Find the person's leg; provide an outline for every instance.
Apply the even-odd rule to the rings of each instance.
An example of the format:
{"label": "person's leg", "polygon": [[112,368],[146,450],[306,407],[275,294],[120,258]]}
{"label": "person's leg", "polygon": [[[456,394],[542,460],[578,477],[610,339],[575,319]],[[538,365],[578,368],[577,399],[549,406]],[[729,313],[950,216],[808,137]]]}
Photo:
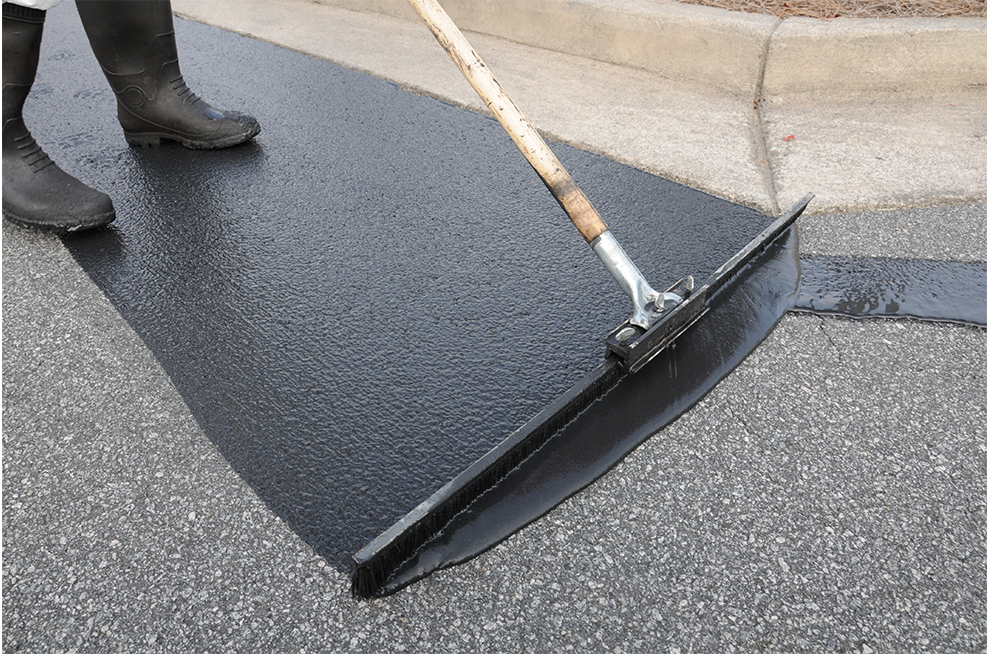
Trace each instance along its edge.
{"label": "person's leg", "polygon": [[62,233],[105,225],[116,218],[112,203],[108,196],[85,185],[57,167],[36,142],[23,121],[22,110],[35,78],[46,11],[3,2],[2,9],[3,49],[2,94],[2,173],[3,185],[2,214],[8,220],[26,227]]}
{"label": "person's leg", "polygon": [[76,4],[94,53],[117,97],[118,116],[128,143],[140,146],[158,146],[162,138],[177,141],[188,148],[205,149],[229,147],[252,139],[261,129],[253,117],[242,113],[217,110],[196,96],[186,85],[180,72],[171,9],[169,0],[77,0]]}

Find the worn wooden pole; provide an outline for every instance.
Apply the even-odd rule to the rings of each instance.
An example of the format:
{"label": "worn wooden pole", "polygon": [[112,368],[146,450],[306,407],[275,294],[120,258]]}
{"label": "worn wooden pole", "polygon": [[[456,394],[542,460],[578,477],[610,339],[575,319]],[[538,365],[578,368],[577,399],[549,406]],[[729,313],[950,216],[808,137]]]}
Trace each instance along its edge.
{"label": "worn wooden pole", "polygon": [[517,146],[563,208],[588,244],[609,229],[557,158],[501,86],[473,48],[436,0],[409,0],[410,3]]}

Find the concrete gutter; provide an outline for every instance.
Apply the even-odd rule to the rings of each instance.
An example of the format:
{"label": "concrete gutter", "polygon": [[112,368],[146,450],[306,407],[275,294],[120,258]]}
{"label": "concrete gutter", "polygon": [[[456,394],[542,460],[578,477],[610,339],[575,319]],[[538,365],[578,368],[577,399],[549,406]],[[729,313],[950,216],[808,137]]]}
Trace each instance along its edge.
{"label": "concrete gutter", "polygon": [[[805,93],[837,91],[853,93],[927,93],[986,84],[986,18],[837,19],[832,21],[806,18],[779,19],[773,16],[735,12],[698,5],[649,0],[447,0],[442,4],[462,29],[593,60],[646,70],[663,76],[738,97],[755,98],[763,94]],[[417,21],[406,0],[315,0],[319,4]]]}

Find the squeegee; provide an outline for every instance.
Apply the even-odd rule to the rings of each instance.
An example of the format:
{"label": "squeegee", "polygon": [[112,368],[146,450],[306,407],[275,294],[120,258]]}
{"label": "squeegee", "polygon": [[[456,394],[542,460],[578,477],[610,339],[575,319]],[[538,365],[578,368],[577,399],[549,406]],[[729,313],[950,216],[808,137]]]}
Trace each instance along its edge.
{"label": "squeegee", "polygon": [[718,290],[789,228],[814,196],[808,195],[776,220],[700,285],[688,275],[663,291],[656,291],[647,281],[575,182],[436,0],[408,0],[547,187],[588,244],[631,301],[632,316],[606,336],[607,361],[481,459],[354,555],[355,569],[351,590],[355,597],[364,598],[394,592],[398,588],[388,583],[390,576],[424,544],[438,535],[453,517],[496,483],[582,411],[618,383],[624,375],[638,372],[709,311],[709,300]]}

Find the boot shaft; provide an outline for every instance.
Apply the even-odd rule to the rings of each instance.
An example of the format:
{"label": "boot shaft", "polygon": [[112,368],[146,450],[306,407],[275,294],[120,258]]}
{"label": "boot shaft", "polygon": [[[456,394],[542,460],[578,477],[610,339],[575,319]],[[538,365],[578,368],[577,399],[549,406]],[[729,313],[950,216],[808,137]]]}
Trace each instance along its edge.
{"label": "boot shaft", "polygon": [[116,96],[118,118],[129,144],[140,146],[156,146],[164,139],[177,141],[186,147],[199,149],[229,147],[253,138],[261,130],[255,119],[245,114],[217,110],[202,100],[186,86],[180,70],[170,0],[76,0],[76,5],[93,51]]}
{"label": "boot shaft", "polygon": [[10,120],[20,119],[25,100],[33,84],[38,66],[43,29],[46,12],[3,2],[2,9],[3,35],[2,70],[2,114],[5,131]]}
{"label": "boot shaft", "polygon": [[155,76],[157,71],[149,69],[149,61],[155,66],[178,60],[170,0],[77,0],[76,5],[92,49],[104,72],[112,82],[111,76]]}
{"label": "boot shaft", "polygon": [[123,123],[130,122],[130,112],[140,112],[146,106],[154,103],[162,92],[168,92],[167,87],[172,80],[181,80],[170,0],[76,0],[77,8],[93,51],[118,100],[118,115]]}

